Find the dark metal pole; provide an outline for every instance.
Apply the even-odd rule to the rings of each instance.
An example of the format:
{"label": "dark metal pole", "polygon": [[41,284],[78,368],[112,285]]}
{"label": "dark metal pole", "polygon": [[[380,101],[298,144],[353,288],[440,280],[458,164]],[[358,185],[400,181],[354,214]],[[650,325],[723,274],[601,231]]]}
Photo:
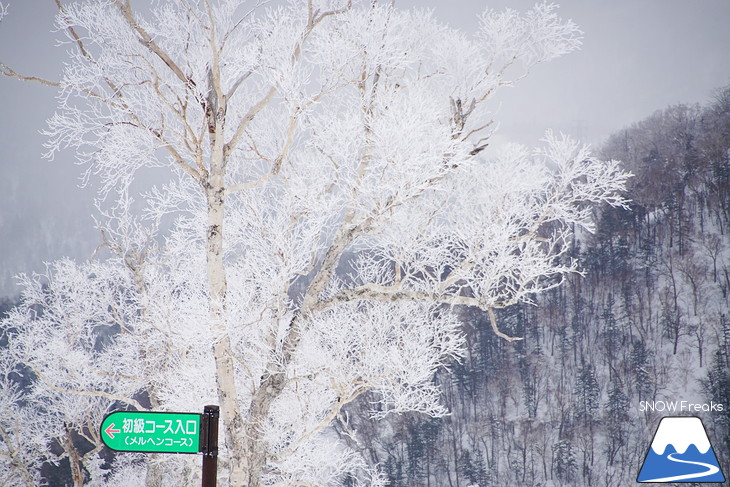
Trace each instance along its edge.
{"label": "dark metal pole", "polygon": [[201,451],[203,452],[202,473],[202,487],[216,487],[217,483],[217,470],[218,438],[219,406],[213,405],[204,406],[203,418],[204,426],[200,432],[205,436]]}

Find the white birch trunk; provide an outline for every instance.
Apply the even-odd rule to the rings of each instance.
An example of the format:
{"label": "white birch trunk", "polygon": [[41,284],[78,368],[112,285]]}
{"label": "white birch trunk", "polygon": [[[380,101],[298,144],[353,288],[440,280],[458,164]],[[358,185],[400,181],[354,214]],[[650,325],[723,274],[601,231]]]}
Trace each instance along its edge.
{"label": "white birch trunk", "polygon": [[227,287],[224,253],[225,183],[225,172],[226,162],[224,152],[223,132],[225,117],[225,106],[220,106],[216,113],[209,109],[208,118],[211,141],[211,156],[208,180],[204,182],[204,189],[206,194],[208,218],[206,254],[210,305],[210,324],[215,340],[213,346],[216,372],[218,397],[230,466],[230,483],[231,487],[244,486],[247,461],[243,441],[243,421],[240,412],[231,344],[226,327],[225,303]]}

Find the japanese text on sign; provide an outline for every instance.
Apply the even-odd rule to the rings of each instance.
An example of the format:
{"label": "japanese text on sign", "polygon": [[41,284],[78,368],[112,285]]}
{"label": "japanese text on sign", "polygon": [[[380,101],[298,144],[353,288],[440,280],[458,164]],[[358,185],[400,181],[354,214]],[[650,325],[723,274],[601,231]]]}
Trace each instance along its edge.
{"label": "japanese text on sign", "polygon": [[101,434],[103,442],[110,448],[119,451],[123,451],[171,453],[198,453],[200,449],[200,433],[201,415],[193,413],[172,413],[140,411],[118,411],[108,415],[101,424]]}

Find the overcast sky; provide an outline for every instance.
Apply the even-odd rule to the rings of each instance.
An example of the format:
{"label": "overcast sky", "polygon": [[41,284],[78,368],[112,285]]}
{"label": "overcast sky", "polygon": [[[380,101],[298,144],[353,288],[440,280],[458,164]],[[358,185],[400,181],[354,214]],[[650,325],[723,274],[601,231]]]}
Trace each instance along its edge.
{"label": "overcast sky", "polygon": [[[541,66],[518,86],[499,95],[499,139],[535,145],[548,127],[597,144],[612,132],[650,115],[656,110],[677,103],[706,103],[715,89],[730,83],[730,0],[563,0],[559,14],[576,22],[584,32],[582,50]],[[41,159],[43,136],[39,133],[54,110],[54,89],[0,77],[0,296],[18,293],[11,277],[17,273],[43,270],[42,262],[65,256],[81,259],[89,257],[99,240],[93,229],[93,189],[79,189],[80,168],[73,164],[73,155],[65,152],[52,162]],[[20,72],[58,80],[66,47],[54,47],[58,35],[51,32],[55,5],[52,0],[10,0],[10,14],[0,24],[0,59]],[[536,2],[529,0],[470,1],[466,0],[395,0],[400,7],[425,6],[434,9],[437,19],[472,33],[478,26],[477,15],[486,8],[526,10]]]}

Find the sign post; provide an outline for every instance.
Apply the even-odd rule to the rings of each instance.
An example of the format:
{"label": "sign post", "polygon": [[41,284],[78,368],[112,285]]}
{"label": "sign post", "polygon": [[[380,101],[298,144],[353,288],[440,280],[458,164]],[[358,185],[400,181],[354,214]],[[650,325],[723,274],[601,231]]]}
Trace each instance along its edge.
{"label": "sign post", "polygon": [[216,487],[217,477],[218,434],[219,407],[214,405],[210,405],[204,407],[203,420],[203,434],[205,437],[205,443],[202,449],[203,454],[202,477],[202,487]]}
{"label": "sign post", "polygon": [[118,411],[107,414],[100,427],[100,435],[104,444],[112,450],[123,452],[196,454],[203,452],[202,487],[216,487],[217,479],[218,433],[219,406],[205,406],[203,414],[147,411]]}

